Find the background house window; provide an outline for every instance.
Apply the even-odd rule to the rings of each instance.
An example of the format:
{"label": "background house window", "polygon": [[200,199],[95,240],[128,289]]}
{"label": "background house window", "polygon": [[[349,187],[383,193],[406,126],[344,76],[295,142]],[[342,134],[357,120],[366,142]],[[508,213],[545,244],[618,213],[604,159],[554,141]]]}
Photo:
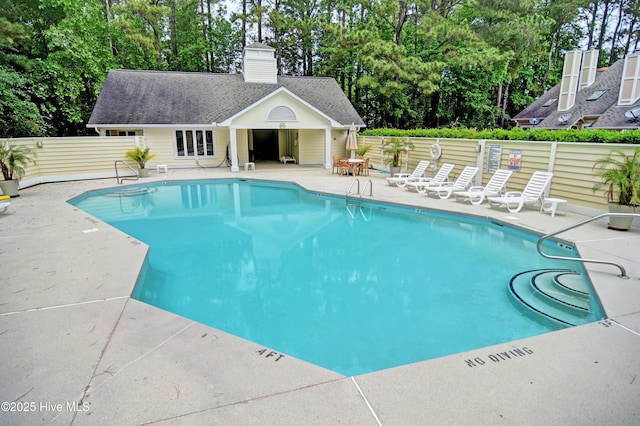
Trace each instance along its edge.
{"label": "background house window", "polygon": [[143,134],[142,130],[141,129],[133,130],[125,130],[109,129],[105,131],[105,135],[108,136],[142,136]]}
{"label": "background house window", "polygon": [[176,157],[181,158],[206,157],[215,157],[215,142],[213,130],[175,130],[175,137]]}
{"label": "background house window", "polygon": [[606,90],[598,90],[596,91],[595,91],[585,100],[589,101],[593,101],[598,99],[608,91]]}

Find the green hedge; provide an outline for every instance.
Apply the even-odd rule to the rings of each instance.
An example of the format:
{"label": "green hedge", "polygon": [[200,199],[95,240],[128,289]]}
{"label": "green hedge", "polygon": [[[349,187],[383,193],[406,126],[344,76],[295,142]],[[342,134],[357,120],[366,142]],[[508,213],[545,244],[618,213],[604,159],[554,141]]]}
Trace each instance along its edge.
{"label": "green hedge", "polygon": [[541,141],[576,142],[607,143],[621,143],[636,144],[640,143],[640,130],[615,131],[609,130],[554,130],[538,129],[526,130],[519,128],[508,130],[498,129],[478,131],[474,129],[460,128],[444,128],[440,129],[416,129],[410,130],[388,129],[368,129],[358,133],[362,136],[420,137],[434,138],[469,139]]}

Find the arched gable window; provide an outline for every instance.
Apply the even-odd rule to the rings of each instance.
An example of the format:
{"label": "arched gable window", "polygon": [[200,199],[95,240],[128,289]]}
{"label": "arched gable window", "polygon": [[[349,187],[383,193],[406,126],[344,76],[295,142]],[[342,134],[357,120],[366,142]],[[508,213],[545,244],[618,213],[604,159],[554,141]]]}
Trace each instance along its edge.
{"label": "arched gable window", "polygon": [[290,108],[286,106],[281,105],[275,107],[268,113],[267,120],[270,121],[296,121],[297,119],[295,112]]}

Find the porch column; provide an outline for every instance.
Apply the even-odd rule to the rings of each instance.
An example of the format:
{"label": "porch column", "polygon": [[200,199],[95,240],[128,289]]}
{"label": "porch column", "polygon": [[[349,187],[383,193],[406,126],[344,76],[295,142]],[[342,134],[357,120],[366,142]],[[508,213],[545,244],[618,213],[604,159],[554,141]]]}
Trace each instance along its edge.
{"label": "porch column", "polygon": [[325,129],[325,150],[324,148],[325,153],[324,168],[328,170],[332,168],[332,129],[330,125],[329,127]]}
{"label": "porch column", "polygon": [[230,127],[230,146],[229,153],[231,161],[231,172],[239,172],[238,157],[238,153],[236,135],[236,127]]}

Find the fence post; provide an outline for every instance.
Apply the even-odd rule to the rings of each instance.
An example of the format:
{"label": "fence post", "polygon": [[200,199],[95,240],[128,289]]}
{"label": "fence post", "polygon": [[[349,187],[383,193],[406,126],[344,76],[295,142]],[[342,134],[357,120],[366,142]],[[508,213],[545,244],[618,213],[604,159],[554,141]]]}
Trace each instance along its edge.
{"label": "fence post", "polygon": [[482,185],[482,175],[484,159],[486,140],[479,140],[476,147],[477,157],[477,161],[476,165],[480,172],[476,174],[475,179],[475,185],[480,186]]}

